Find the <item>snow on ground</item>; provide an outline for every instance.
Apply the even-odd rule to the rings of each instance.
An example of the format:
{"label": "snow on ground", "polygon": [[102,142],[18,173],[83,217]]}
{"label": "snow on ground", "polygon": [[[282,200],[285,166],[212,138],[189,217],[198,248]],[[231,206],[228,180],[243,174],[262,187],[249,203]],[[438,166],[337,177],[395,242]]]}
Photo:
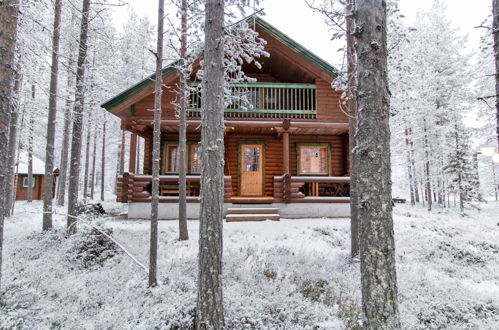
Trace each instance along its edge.
{"label": "snow on ground", "polygon": [[[16,215],[6,221],[2,289],[4,293],[0,308],[0,328],[41,329],[189,329],[195,315],[198,221],[188,221],[190,241],[177,242],[177,221],[160,221],[159,286],[149,290],[145,272],[126,255],[111,249],[101,250],[99,262],[92,264],[92,254],[100,248],[92,245],[83,233],[90,231],[81,225],[77,235],[66,238],[63,231],[65,220],[63,215],[55,216],[55,231],[41,234],[41,203],[35,202],[31,206],[22,201],[16,205]],[[224,223],[224,288],[226,325],[231,329],[359,329],[360,315],[359,263],[349,260],[349,222],[345,219],[303,219],[244,223]],[[421,208],[398,204],[395,210],[395,229],[401,318],[405,329],[499,329],[499,229],[498,223],[499,203],[487,203],[481,212],[470,212],[469,217],[463,218],[453,211],[428,212]],[[112,210],[113,216],[99,218],[93,221],[113,230],[113,236],[147,266],[149,241],[149,223],[145,221],[131,221],[120,219],[117,215],[122,211],[117,204],[107,203],[104,208]]]}

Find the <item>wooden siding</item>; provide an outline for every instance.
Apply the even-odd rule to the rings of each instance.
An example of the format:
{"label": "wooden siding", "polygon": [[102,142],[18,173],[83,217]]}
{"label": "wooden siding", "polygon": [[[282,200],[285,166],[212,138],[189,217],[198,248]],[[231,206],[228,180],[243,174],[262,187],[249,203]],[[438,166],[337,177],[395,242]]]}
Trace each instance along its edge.
{"label": "wooden siding", "polygon": [[316,82],[317,90],[316,88],[317,98],[317,121],[337,122],[344,123],[348,122],[348,119],[346,115],[340,107],[341,97],[342,92],[332,89],[331,84],[321,79],[317,79]]}
{"label": "wooden siding", "polygon": [[[34,175],[33,178],[36,178],[36,182],[35,189],[33,189],[33,194],[32,196],[33,200],[41,200],[44,198],[43,197],[44,175]],[[18,176],[16,190],[16,200],[27,200],[28,194],[28,189],[22,187],[22,178],[28,176],[25,174],[19,174]]]}
{"label": "wooden siding", "polygon": [[[242,143],[249,143],[264,142],[264,164],[265,192],[264,196],[273,196],[273,188],[274,176],[279,176],[283,174],[283,161],[282,138],[276,134],[269,135],[243,134],[230,133],[225,136],[225,175],[232,176],[232,190],[233,196],[239,196],[239,158],[239,145]],[[334,176],[343,176],[348,175],[347,146],[348,137],[345,135],[290,135],[289,158],[290,156],[290,171],[293,176],[298,175],[297,170],[297,143],[305,144],[328,143],[331,147],[329,175]],[[162,141],[177,141],[178,136],[174,134],[163,134]],[[200,138],[199,134],[188,134],[187,139],[190,142],[198,142]],[[149,151],[144,153],[144,164],[150,164],[151,152]],[[145,166],[144,173],[149,175],[149,168]]]}

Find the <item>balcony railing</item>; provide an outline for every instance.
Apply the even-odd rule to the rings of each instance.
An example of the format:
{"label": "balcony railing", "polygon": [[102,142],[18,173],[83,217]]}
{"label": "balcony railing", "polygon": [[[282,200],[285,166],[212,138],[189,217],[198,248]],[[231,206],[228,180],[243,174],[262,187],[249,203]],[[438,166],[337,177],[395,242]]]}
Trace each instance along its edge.
{"label": "balcony railing", "polygon": [[[317,118],[316,84],[310,84],[267,83],[238,83],[230,85],[231,94],[229,104],[225,110],[225,117],[248,118],[288,118],[311,119]],[[190,98],[189,116],[194,117],[200,116],[201,108],[201,96],[199,91],[191,93]]]}

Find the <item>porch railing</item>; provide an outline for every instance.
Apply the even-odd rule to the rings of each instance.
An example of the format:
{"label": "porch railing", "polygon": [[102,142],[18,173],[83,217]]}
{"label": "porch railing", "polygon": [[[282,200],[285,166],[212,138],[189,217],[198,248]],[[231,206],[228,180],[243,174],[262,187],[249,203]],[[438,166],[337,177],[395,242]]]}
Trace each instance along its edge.
{"label": "porch railing", "polygon": [[[231,93],[231,98],[229,104],[225,110],[225,117],[248,118],[289,118],[312,119],[316,118],[317,112],[316,85],[312,84],[265,83],[238,83],[229,85]],[[196,92],[192,92],[190,96],[190,104],[188,112],[189,116],[196,117],[200,116],[201,106],[201,95],[199,90]],[[197,86],[194,82],[191,86]]]}
{"label": "porch railing", "polygon": [[[117,178],[117,202],[125,203],[134,202],[144,202],[148,203],[152,201],[151,188],[152,190],[152,175],[146,175],[129,173],[125,173]],[[178,175],[160,175],[160,202],[178,202],[178,182],[179,178]],[[187,189],[187,202],[199,202],[200,184],[200,176],[190,175],[186,177]],[[232,193],[232,185],[230,176],[224,176],[224,200],[229,203]]]}
{"label": "porch railing", "polygon": [[281,201],[285,203],[296,203],[303,202],[307,203],[314,202],[332,202],[345,203],[350,201],[349,192],[350,177],[320,176],[292,176],[286,173],[286,175],[274,177],[274,197],[277,201]]}

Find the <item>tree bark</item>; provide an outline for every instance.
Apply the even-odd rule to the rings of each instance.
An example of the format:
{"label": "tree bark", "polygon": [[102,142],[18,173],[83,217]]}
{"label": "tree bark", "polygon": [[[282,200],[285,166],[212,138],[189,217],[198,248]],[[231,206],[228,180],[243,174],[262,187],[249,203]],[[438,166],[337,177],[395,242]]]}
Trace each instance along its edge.
{"label": "tree bark", "polygon": [[432,208],[432,192],[430,178],[430,156],[428,138],[428,130],[426,125],[426,121],[427,120],[423,119],[423,124],[424,136],[423,140],[424,144],[424,152],[425,156],[424,163],[425,188],[425,192],[427,204],[427,208],[430,212]]}
{"label": "tree bark", "polygon": [[349,119],[349,129],[350,173],[350,212],[351,246],[351,257],[353,258],[359,255],[358,207],[357,184],[357,172],[358,170],[357,157],[354,151],[356,146],[355,138],[357,127],[357,116],[356,83],[356,57],[355,52],[354,21],[352,13],[353,7],[353,0],[348,0],[346,8],[347,16],[346,20],[347,46],[347,61],[348,81],[347,96]]}
{"label": "tree bark", "polygon": [[159,185],[160,155],[161,129],[161,120],[162,72],[163,42],[164,22],[164,0],[158,0],[158,16],[157,39],[156,59],[155,82],[154,115],[153,144],[152,192],[151,215],[150,250],[149,277],[149,286],[153,287],[157,285],[157,256],[158,234],[158,219],[159,197]]}
{"label": "tree bark", "polygon": [[[72,104],[71,95],[74,77],[72,69],[74,65],[73,52],[72,46],[70,47],[68,63],[67,66],[67,94],[65,102],[64,129],[61,150],[60,168],[57,189],[57,205],[63,206],[65,202],[65,195],[67,182],[68,162],[71,127],[72,118],[71,109]],[[73,16],[71,21],[73,23]]]}
{"label": "tree bark", "polygon": [[57,90],[59,66],[59,47],[61,20],[61,0],[55,0],[54,23],[53,27],[52,50],[51,76],[50,81],[49,103],[48,112],[47,135],[44,184],[43,197],[43,221],[42,230],[48,230],[52,229],[52,209],[53,187],[54,155],[54,150],[56,123],[57,103]]}
{"label": "tree bark", "polygon": [[21,68],[18,62],[16,66],[14,88],[11,102],[11,115],[9,125],[8,160],[8,165],[5,188],[5,208],[4,215],[9,217],[12,213],[16,185],[15,184],[15,176],[14,170],[16,162],[16,158],[18,153],[17,143],[19,114],[19,94],[22,84],[22,76],[20,72]]}
{"label": "tree bark", "polygon": [[187,101],[187,78],[185,71],[185,61],[187,50],[187,0],[182,0],[181,7],[181,37],[180,60],[180,102],[179,125],[179,156],[178,160],[179,182],[179,240],[188,240],[187,218],[186,211],[187,207],[186,194],[186,175],[187,171],[186,164],[187,151],[186,144],[186,123]]}
{"label": "tree bark", "polygon": [[[33,171],[32,173],[33,167],[33,146],[34,124],[34,119],[33,108],[29,113],[29,122],[28,145],[28,156],[27,163],[28,161],[27,168],[28,166],[27,183],[28,187],[27,188],[27,202],[31,203],[33,199]],[[35,104],[36,96],[36,85],[32,84],[32,96],[33,104]]]}
{"label": "tree bark", "polygon": [[88,109],[87,124],[87,133],[86,138],[85,155],[84,176],[84,181],[83,196],[85,203],[89,195],[88,194],[89,178],[90,156],[90,152],[91,130],[91,125],[93,120],[92,111],[91,109]]}
{"label": "tree bark", "polygon": [[492,31],[493,31],[494,48],[495,70],[495,80],[496,102],[496,135],[498,147],[499,152],[499,0],[493,0],[493,5],[492,9],[493,13],[493,27]]}
{"label": "tree bark", "polygon": [[95,166],[96,166],[97,146],[97,124],[95,124],[94,129],[94,138],[93,149],[92,166],[92,170],[90,184],[90,197],[92,201],[94,199],[95,185],[95,178],[96,170]]}
{"label": "tree bark", "polygon": [[393,232],[391,187],[389,107],[389,94],[387,77],[386,8],[386,1],[357,0],[355,17],[356,33],[357,77],[358,128],[356,137],[358,164],[358,181],[357,189],[359,201],[359,213],[361,241],[360,249],[362,296],[362,305],[366,329],[400,329],[400,324],[398,308],[395,260],[395,246]]}
{"label": "tree bark", "polygon": [[77,65],[76,83],[75,100],[73,112],[73,127],[72,134],[70,171],[68,191],[68,210],[67,225],[69,233],[76,233],[76,211],[78,199],[78,192],[80,169],[81,140],[82,136],[82,121],[85,92],[84,80],[85,76],[85,64],[87,53],[87,46],[89,18],[90,4],[90,0],[83,0],[81,27]]}
{"label": "tree bark", "polygon": [[407,163],[408,177],[410,194],[411,204],[413,207],[415,204],[415,186],[413,174],[411,154],[410,147],[411,143],[410,138],[410,129],[408,126],[407,122],[405,122],[405,127],[404,131],[405,135],[405,143],[407,150],[406,149],[407,159]]}
{"label": "tree bark", "polygon": [[[5,0],[0,3],[0,20],[2,27],[0,30],[0,187],[9,186],[6,180],[8,157],[8,147],[10,112],[10,105],[13,92],[15,65],[14,65],[17,34],[17,25],[19,9],[19,0]],[[5,205],[5,195],[0,192],[0,283],[1,285],[3,241]]]}
{"label": "tree bark", "polygon": [[224,69],[223,65],[224,45],[224,0],[207,0],[206,5],[205,23],[204,74],[202,85],[202,130],[201,187],[200,220],[199,246],[197,310],[196,325],[197,329],[222,329],[224,324],[222,281],[223,214],[224,180]]}
{"label": "tree bark", "polygon": [[105,119],[103,125],[103,130],[102,135],[103,133],[102,143],[102,147],[101,166],[101,201],[104,201],[104,197],[105,177],[105,157],[106,147],[105,149],[106,143],[106,126],[107,122]]}

